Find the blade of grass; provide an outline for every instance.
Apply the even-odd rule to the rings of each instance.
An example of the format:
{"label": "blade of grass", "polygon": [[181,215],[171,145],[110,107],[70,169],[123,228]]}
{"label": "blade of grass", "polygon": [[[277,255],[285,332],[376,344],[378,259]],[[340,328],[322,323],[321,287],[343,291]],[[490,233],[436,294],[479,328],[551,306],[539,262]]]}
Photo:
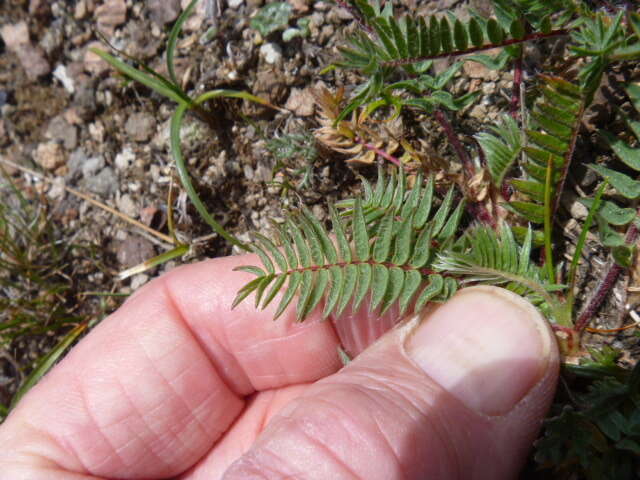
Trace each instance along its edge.
{"label": "blade of grass", "polygon": [[[64,186],[65,191],[94,205],[145,231],[146,232],[171,245],[174,244],[173,238],[155,230],[136,220],[110,207],[86,194],[83,193],[70,187]],[[0,157],[0,164],[4,164],[10,166],[35,177],[48,183],[54,182],[52,179],[33,170],[22,166],[4,158]]]}
{"label": "blade of grass", "polygon": [[48,353],[39,360],[33,371],[25,380],[16,393],[11,401],[10,410],[14,408],[23,396],[46,374],[67,349],[87,328],[87,324],[80,324],[72,330]]}
{"label": "blade of grass", "polygon": [[547,162],[544,198],[544,228],[545,266],[550,283],[555,283],[555,270],[553,265],[552,242],[552,221],[551,217],[552,205],[552,194],[553,190],[552,186],[553,168],[553,162],[550,156]]}
{"label": "blade of grass", "polygon": [[170,80],[177,86],[180,85],[176,77],[174,63],[174,55],[178,37],[182,29],[183,25],[192,13],[199,0],[192,0],[185,10],[180,15],[171,29],[168,39],[166,53],[166,62]]}
{"label": "blade of grass", "polygon": [[190,247],[187,245],[178,245],[173,249],[156,256],[128,269],[123,271],[118,274],[118,279],[123,280],[139,273],[142,273],[154,267],[162,264],[168,261],[181,256],[188,252]]}
{"label": "blade of grass", "polygon": [[588,215],[583,225],[581,233],[576,244],[576,248],[571,262],[567,279],[568,287],[568,299],[567,303],[571,306],[573,306],[575,285],[577,269],[586,241],[586,238],[594,218],[599,208],[604,191],[608,184],[609,183],[605,180],[599,188],[594,198],[594,201],[588,213]]}
{"label": "blade of grass", "polygon": [[152,74],[146,73],[131,66],[108,53],[92,47],[91,51],[100,57],[114,68],[124,75],[142,84],[164,96],[175,101],[180,104],[187,103],[191,103],[191,99],[176,85],[172,84],[171,82],[155,72]]}
{"label": "blade of grass", "polygon": [[231,243],[247,251],[251,251],[249,247],[230,234],[217,222],[211,216],[195,190],[189,176],[182,152],[181,145],[180,132],[184,116],[188,108],[187,104],[181,102],[171,119],[170,134],[171,151],[183,187],[194,206],[206,223],[217,233]]}

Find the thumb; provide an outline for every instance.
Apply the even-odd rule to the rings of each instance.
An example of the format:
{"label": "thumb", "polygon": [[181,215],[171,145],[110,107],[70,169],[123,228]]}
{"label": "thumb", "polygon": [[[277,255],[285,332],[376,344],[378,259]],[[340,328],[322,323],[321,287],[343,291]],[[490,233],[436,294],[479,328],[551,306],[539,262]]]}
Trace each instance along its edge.
{"label": "thumb", "polygon": [[475,287],[462,290],[450,301],[423,318],[417,317],[388,333],[339,372],[316,383],[275,416],[250,450],[230,467],[225,478],[374,479],[492,479],[515,478],[522,466],[552,399],[558,375],[558,354],[552,331],[532,304],[512,293],[495,287]]}

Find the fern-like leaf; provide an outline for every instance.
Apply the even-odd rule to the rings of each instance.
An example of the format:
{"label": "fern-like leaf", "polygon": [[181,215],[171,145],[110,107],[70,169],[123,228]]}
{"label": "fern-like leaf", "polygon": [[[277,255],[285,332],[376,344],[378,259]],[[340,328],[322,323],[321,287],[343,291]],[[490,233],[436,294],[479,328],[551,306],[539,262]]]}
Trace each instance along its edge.
{"label": "fern-like leaf", "polygon": [[542,76],[541,92],[543,97],[541,101],[535,105],[531,114],[531,128],[526,131],[527,144],[523,149],[526,157],[521,165],[525,173],[523,178],[512,180],[511,184],[515,190],[525,195],[525,199],[515,199],[504,206],[536,225],[544,222],[544,203],[547,169],[551,167],[551,210],[556,211],[558,202],[557,192],[561,192],[572,157],[584,110],[584,98],[579,87],[561,78]]}
{"label": "fern-like leaf", "polygon": [[405,174],[387,176],[382,169],[375,187],[365,182],[365,196],[341,204],[341,215],[334,206],[330,207],[334,235],[330,236],[323,224],[306,208],[288,218],[284,224],[278,227],[278,243],[256,233],[253,249],[259,256],[263,267],[247,266],[238,269],[257,276],[239,291],[234,306],[254,293],[257,304],[264,309],[284,290],[275,313],[276,319],[297,297],[297,320],[302,321],[324,300],[323,317],[340,314],[351,304],[353,309],[359,308],[365,298],[371,297],[369,308],[383,313],[397,302],[402,314],[413,304],[416,311],[430,301],[444,301],[456,292],[457,282],[452,278],[444,278],[432,270],[431,265],[437,253],[434,243],[440,248],[451,245],[464,210],[464,202],[460,202],[454,207],[454,190],[449,191],[438,207],[433,209],[433,179],[426,182],[419,176],[413,189],[407,192]]}
{"label": "fern-like leaf", "polygon": [[476,136],[476,138],[484,153],[487,163],[494,185],[501,187],[504,177],[516,162],[522,150],[522,134],[516,121],[509,115],[504,115],[498,125],[491,127],[492,133],[484,132]]}
{"label": "fern-like leaf", "polygon": [[[614,260],[623,267],[629,267],[632,259],[633,245],[627,242],[624,235],[617,231],[618,227],[626,225],[637,219],[637,214],[634,208],[622,208],[611,202],[607,201],[602,203],[596,215],[601,240],[604,245],[611,248]],[[640,181],[636,180],[626,173],[615,169],[592,163],[589,167],[606,179],[613,188],[622,196],[633,201],[640,198]],[[620,161],[627,167],[636,172],[640,172],[640,147],[633,147],[623,140],[608,132],[602,131],[602,135]],[[640,142],[640,122],[623,115],[623,118],[636,139]],[[634,105],[638,105],[640,101],[640,91],[631,84],[626,90]],[[585,204],[589,205],[593,202],[587,201]]]}
{"label": "fern-like leaf", "polygon": [[434,270],[452,275],[461,277],[461,284],[470,283],[500,285],[521,295],[532,295],[538,298],[542,297],[545,301],[550,299],[543,284],[540,268],[531,261],[531,252],[533,231],[529,229],[522,246],[518,245],[511,230],[507,225],[503,224],[498,234],[491,228],[483,226],[476,226],[465,233],[466,245],[463,249],[452,249],[444,253],[440,253],[433,265]]}

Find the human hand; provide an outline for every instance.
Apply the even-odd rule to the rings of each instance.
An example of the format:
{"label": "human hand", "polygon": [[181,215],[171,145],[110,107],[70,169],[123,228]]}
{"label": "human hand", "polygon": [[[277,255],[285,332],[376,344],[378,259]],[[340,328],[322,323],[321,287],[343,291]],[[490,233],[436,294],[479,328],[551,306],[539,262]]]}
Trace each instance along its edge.
{"label": "human hand", "polygon": [[247,301],[230,312],[231,301],[248,276],[230,271],[236,266],[256,261],[245,257],[227,257],[179,268],[140,289],[117,311],[99,325],[24,398],[0,428],[0,480],[183,479],[295,478],[300,479],[503,479],[517,476],[552,398],[558,375],[558,355],[552,333],[535,308],[515,294],[493,287],[467,288],[420,321],[418,317],[394,328],[342,369],[337,350],[340,344],[350,353],[358,352],[393,323],[393,314],[374,320],[364,311],[328,323],[313,314],[302,324],[296,323],[293,308],[273,323],[271,307],[260,313]]}

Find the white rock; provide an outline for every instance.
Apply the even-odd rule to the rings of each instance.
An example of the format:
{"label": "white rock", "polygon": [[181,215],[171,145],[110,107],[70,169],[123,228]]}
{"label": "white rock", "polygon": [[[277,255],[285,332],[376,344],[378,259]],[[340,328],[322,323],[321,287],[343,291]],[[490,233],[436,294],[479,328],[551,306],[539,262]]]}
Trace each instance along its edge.
{"label": "white rock", "polygon": [[237,9],[238,8],[244,4],[244,0],[228,0],[228,6],[233,9]]}
{"label": "white rock", "polygon": [[64,88],[71,94],[75,93],[75,88],[73,80],[68,74],[65,65],[59,64],[53,72],[53,76],[60,81]]}
{"label": "white rock", "polygon": [[264,58],[265,62],[271,64],[275,64],[280,62],[282,58],[282,52],[279,46],[273,43],[264,43],[260,48],[260,55]]}
{"label": "white rock", "polygon": [[130,147],[126,146],[123,151],[117,154],[114,160],[114,164],[118,170],[123,170],[127,169],[132,161],[135,160],[135,155]]}
{"label": "white rock", "polygon": [[35,160],[43,169],[52,171],[61,166],[65,163],[65,155],[62,146],[56,142],[48,142],[39,144],[35,152],[34,157]]}

